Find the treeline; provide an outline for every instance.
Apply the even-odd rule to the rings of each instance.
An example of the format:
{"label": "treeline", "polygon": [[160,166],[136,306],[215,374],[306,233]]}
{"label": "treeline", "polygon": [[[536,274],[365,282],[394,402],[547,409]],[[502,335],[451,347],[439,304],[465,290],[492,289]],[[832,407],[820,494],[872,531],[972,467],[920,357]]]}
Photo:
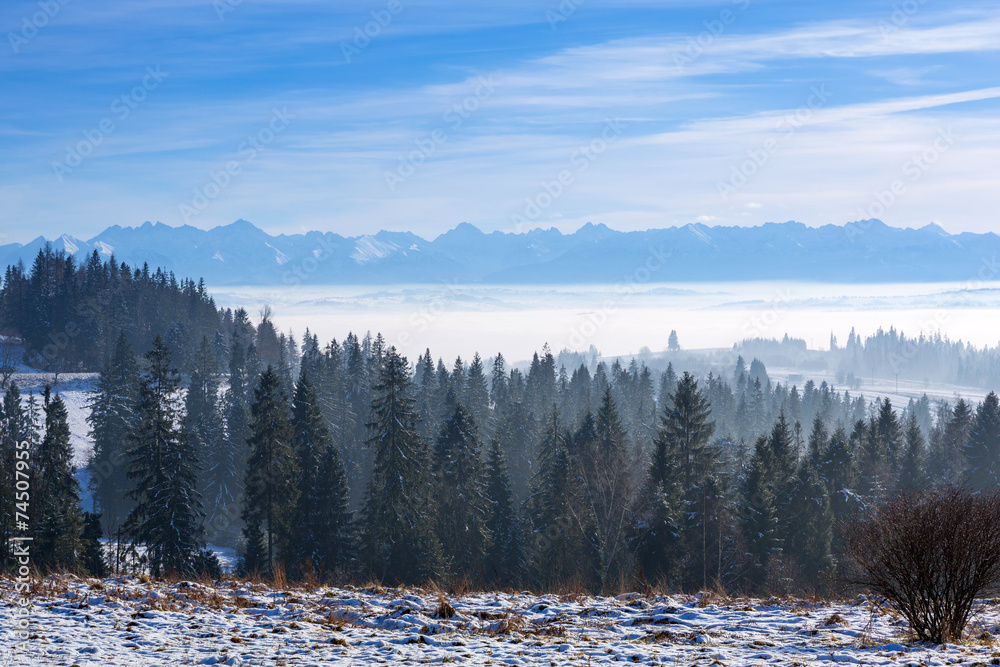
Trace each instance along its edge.
{"label": "treeline", "polygon": [[0,333],[21,338],[25,348],[25,362],[35,367],[56,372],[99,371],[121,333],[135,349],[149,349],[157,334],[164,337],[182,368],[188,370],[201,336],[207,336],[225,346],[226,323],[202,283],[184,279],[178,281],[172,272],[151,271],[148,265],[133,268],[116,260],[113,254],[105,261],[95,250],[86,263],[78,264],[73,256],[53,249],[47,244],[37,255],[29,271],[20,263],[6,268],[0,293]]}
{"label": "treeline", "polygon": [[[786,592],[827,589],[835,580],[843,548],[838,526],[860,508],[898,490],[951,482],[993,490],[1000,480],[1000,403],[992,392],[982,403],[931,406],[926,397],[897,412],[887,399],[871,402],[808,381],[802,390],[771,382],[762,363],[735,358],[730,369],[698,379],[669,367],[658,375],[641,363],[582,363],[570,371],[546,348],[524,370],[508,367],[503,357],[446,363],[425,351],[412,365],[379,336],[354,336],[323,345],[307,331],[299,353],[294,339],[280,337],[275,362],[264,364],[258,350],[275,336],[266,313],[256,328],[238,310],[222,366],[214,343],[204,335],[184,381],[161,337],[140,360],[121,334],[101,373],[89,416],[95,450],[88,467],[97,515],[73,519],[71,511],[46,510],[45,516],[65,516],[62,555],[42,562],[51,567],[84,567],[101,526],[115,547],[110,566],[147,569],[155,574],[213,572],[218,568],[205,543],[237,547],[242,573],[342,581],[382,580],[388,583],[460,582],[479,587],[583,588],[600,592],[657,583],[688,591],[720,584],[730,590]],[[38,479],[63,479],[62,508],[76,499],[69,454],[46,454],[46,440],[67,444],[53,398],[45,399],[46,427],[39,425],[38,408],[10,391],[4,418],[5,447],[31,430],[34,462],[60,460]],[[5,478],[3,516],[9,518],[12,487]]]}
{"label": "treeline", "polygon": [[841,384],[860,386],[869,378],[894,379],[941,384],[952,384],[990,389],[1000,385],[1000,347],[979,347],[963,341],[953,341],[939,332],[909,336],[893,327],[886,330],[881,327],[869,336],[863,336],[851,330],[846,341],[840,342],[831,334],[828,350],[807,349],[806,341],[785,335],[782,339],[751,338],[733,347],[748,357],[758,357],[773,365],[800,369],[806,372],[810,370],[826,370],[835,372]]}

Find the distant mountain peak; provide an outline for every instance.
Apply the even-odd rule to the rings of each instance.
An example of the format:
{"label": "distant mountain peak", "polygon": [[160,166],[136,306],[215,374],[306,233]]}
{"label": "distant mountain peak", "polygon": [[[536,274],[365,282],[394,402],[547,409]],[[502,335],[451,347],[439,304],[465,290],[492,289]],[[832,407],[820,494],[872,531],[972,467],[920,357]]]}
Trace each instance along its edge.
{"label": "distant mountain peak", "polygon": [[241,218],[231,223],[222,227],[218,227],[215,229],[224,229],[236,232],[258,232],[263,233],[263,230],[246,220]]}

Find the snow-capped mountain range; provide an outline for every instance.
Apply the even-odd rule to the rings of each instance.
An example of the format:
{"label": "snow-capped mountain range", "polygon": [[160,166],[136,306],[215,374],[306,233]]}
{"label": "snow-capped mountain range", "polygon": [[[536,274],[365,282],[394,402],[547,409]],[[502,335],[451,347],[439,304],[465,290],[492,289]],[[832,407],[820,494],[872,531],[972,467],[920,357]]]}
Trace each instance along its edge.
{"label": "snow-capped mountain range", "polygon": [[[796,280],[830,282],[918,282],[1000,280],[1000,238],[995,234],[949,234],[934,223],[917,229],[892,228],[875,219],[813,228],[797,222],[769,223],[752,227],[711,227],[701,224],[625,233],[589,223],[572,234],[541,228],[525,233],[483,232],[466,222],[430,241],[409,232],[384,232],[348,238],[331,232],[271,236],[245,220],[206,231],[189,226],[176,227],[148,222],[136,227],[112,226],[88,241],[64,235],[50,243],[84,261],[95,249],[104,257],[112,255],[132,266],[164,267],[182,277],[203,277],[209,285],[397,284],[439,283],[443,281],[503,284],[551,284],[755,280]],[[40,237],[29,243],[0,245],[0,267],[22,260],[28,268],[46,239]]]}

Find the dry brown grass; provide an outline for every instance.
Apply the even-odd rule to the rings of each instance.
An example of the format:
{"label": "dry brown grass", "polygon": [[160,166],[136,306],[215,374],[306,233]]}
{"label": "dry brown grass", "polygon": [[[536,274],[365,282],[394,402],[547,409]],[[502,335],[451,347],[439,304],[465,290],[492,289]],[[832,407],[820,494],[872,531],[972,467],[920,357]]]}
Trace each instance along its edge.
{"label": "dry brown grass", "polygon": [[519,614],[508,612],[507,611],[497,623],[493,624],[487,628],[486,633],[492,636],[501,635],[509,635],[524,632],[527,624],[525,618]]}
{"label": "dry brown grass", "polygon": [[278,562],[273,566],[271,573],[270,582],[273,588],[278,591],[284,591],[288,588],[288,583],[285,570],[283,563]]}
{"label": "dry brown grass", "polygon": [[841,625],[849,625],[849,622],[845,619],[838,613],[833,613],[822,622],[823,627],[831,627]]}
{"label": "dry brown grass", "polygon": [[729,596],[721,585],[717,585],[715,588],[701,592],[697,599],[696,606],[700,608],[704,608],[712,605],[719,606],[723,606],[729,604],[731,600]]}
{"label": "dry brown grass", "polygon": [[439,592],[437,594],[438,604],[434,614],[434,618],[445,619],[450,619],[456,615],[456,610],[445,597],[443,593]]}

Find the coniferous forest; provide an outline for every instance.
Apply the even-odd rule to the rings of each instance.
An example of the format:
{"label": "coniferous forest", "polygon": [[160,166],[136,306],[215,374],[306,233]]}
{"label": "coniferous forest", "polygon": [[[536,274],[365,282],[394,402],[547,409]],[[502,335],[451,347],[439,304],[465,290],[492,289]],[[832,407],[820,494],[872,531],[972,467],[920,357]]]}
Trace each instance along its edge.
{"label": "coniferous forest", "polygon": [[[51,370],[99,370],[87,417],[93,450],[87,469],[93,512],[84,511],[73,462],[66,408],[56,388],[23,396],[15,380],[6,384],[0,417],[0,542],[4,569],[13,565],[9,539],[16,529],[18,443],[29,442],[35,564],[44,570],[145,571],[155,576],[217,574],[220,566],[207,544],[236,549],[240,575],[413,584],[431,581],[480,588],[580,589],[607,592],[658,584],[682,591],[721,587],[748,592],[828,591],[836,587],[844,550],[842,527],[858,511],[896,492],[950,482],[994,491],[1000,482],[1000,403],[994,392],[978,403],[933,404],[925,397],[900,407],[806,380],[801,388],[771,381],[762,362],[737,355],[707,370],[555,354],[545,346],[522,368],[511,366],[500,352],[447,362],[428,350],[411,361],[377,335],[348,333],[342,340],[322,341],[307,330],[300,339],[277,331],[266,309],[254,323],[245,310],[218,310],[201,284],[93,258],[85,267],[49,251],[40,253],[31,271],[9,266],[0,295],[3,333],[23,340],[26,361]],[[53,331],[66,333],[81,328],[50,358]]]}

